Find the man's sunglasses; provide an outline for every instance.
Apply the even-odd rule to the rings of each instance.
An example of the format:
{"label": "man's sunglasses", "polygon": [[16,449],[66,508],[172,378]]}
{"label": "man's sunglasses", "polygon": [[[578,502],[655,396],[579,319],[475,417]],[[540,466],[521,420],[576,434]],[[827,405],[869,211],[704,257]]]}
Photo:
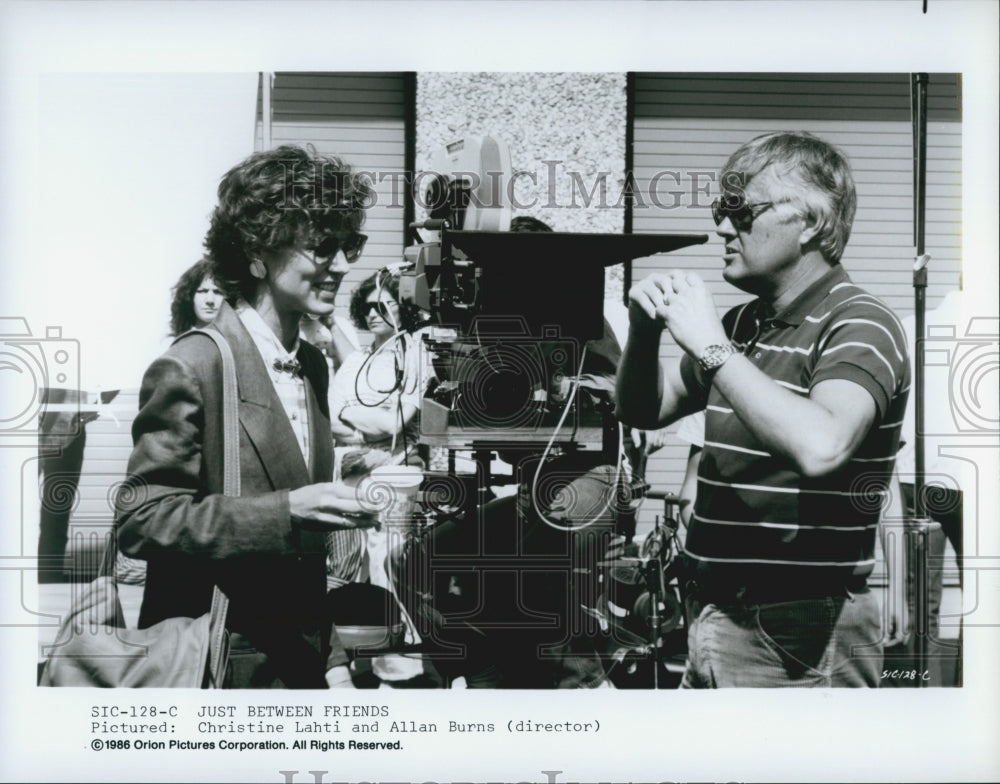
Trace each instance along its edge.
{"label": "man's sunglasses", "polygon": [[359,259],[364,248],[368,238],[365,234],[355,232],[344,239],[331,235],[326,237],[311,251],[319,258],[333,258],[339,252],[343,252],[347,263],[353,263]]}
{"label": "man's sunglasses", "polygon": [[755,219],[768,209],[774,206],[775,202],[763,202],[751,204],[741,199],[734,205],[730,205],[726,199],[716,199],[711,203],[712,217],[718,227],[727,217],[737,231],[749,231]]}
{"label": "man's sunglasses", "polygon": [[365,318],[373,310],[384,320],[389,321],[394,320],[391,314],[391,307],[386,303],[379,301],[369,301],[364,304],[362,311]]}

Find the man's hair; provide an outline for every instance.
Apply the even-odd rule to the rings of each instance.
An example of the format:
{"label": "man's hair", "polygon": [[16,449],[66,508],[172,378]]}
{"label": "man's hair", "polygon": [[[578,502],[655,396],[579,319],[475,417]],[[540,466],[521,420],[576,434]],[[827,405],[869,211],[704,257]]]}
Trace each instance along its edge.
{"label": "man's hair", "polygon": [[539,232],[552,232],[553,230],[549,225],[539,219],[529,216],[517,216],[512,219],[510,223],[509,231],[516,233]]}
{"label": "man's hair", "polygon": [[817,223],[819,247],[825,259],[832,264],[839,262],[849,239],[857,204],[856,188],[846,156],[835,147],[811,134],[803,132],[778,132],[758,136],[740,147],[729,159],[723,168],[720,182],[724,191],[737,192],[748,185],[752,179],[766,169],[771,169],[776,181],[788,188],[788,201],[799,204]]}
{"label": "man's hair", "polygon": [[203,257],[184,272],[172,288],[170,327],[172,336],[178,336],[195,326],[196,320],[193,304],[193,296],[206,278],[213,280],[223,293],[223,297],[231,302],[232,298],[226,290],[226,286],[215,278],[213,261],[209,258]]}
{"label": "man's hair", "polygon": [[415,329],[420,320],[420,310],[415,304],[400,301],[399,280],[397,276],[385,271],[380,271],[362,281],[352,293],[350,301],[350,313],[352,321],[358,329],[367,330],[367,297],[380,285],[381,290],[388,293],[399,306],[400,318],[400,324],[396,325],[398,329],[409,331]]}
{"label": "man's hair", "polygon": [[372,189],[368,180],[352,172],[351,167],[338,157],[318,155],[311,145],[306,149],[286,144],[271,150],[253,154],[224,175],[218,189],[218,204],[213,212],[205,244],[216,266],[216,278],[230,284],[246,298],[252,295],[258,282],[249,273],[250,263],[264,253],[280,252],[301,243],[315,248],[326,236],[356,232],[364,222],[366,206],[370,206]]}

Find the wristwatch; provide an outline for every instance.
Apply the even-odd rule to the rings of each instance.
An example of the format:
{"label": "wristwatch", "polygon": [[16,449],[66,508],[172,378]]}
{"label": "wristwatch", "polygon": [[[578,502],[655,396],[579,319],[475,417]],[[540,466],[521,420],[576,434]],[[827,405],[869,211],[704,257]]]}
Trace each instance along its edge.
{"label": "wristwatch", "polygon": [[722,366],[735,351],[731,344],[727,343],[725,344],[712,344],[706,347],[698,358],[698,362],[703,371],[710,372],[715,370]]}

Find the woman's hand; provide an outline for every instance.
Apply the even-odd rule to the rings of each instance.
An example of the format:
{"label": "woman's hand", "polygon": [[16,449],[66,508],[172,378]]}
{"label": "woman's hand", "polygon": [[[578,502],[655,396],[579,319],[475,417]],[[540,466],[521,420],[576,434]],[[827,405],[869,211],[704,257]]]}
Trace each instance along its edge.
{"label": "woman's hand", "polygon": [[356,489],[339,482],[329,482],[310,485],[290,491],[289,496],[291,516],[301,527],[313,530],[328,531],[371,528],[377,525],[377,516],[369,509],[365,509],[358,500]]}

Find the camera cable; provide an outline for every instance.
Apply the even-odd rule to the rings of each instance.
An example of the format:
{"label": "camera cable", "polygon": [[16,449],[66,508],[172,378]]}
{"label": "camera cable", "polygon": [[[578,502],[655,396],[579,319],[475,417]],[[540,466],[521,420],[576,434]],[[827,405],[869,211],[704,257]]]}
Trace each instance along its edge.
{"label": "camera cable", "polygon": [[[579,371],[573,379],[573,385],[568,396],[562,413],[541,457],[532,482],[531,491],[531,501],[540,520],[546,525],[556,530],[569,532],[581,530],[598,521],[610,507],[615,497],[615,491],[610,492],[602,508],[589,520],[580,524],[565,525],[549,519],[542,510],[543,505],[538,500],[538,485],[542,469],[550,455],[556,438],[578,393],[587,349],[585,344],[581,356]],[[624,452],[623,429],[620,421],[617,425],[618,435],[618,451],[614,481],[611,487],[617,489],[621,480],[622,470],[622,459]]]}

